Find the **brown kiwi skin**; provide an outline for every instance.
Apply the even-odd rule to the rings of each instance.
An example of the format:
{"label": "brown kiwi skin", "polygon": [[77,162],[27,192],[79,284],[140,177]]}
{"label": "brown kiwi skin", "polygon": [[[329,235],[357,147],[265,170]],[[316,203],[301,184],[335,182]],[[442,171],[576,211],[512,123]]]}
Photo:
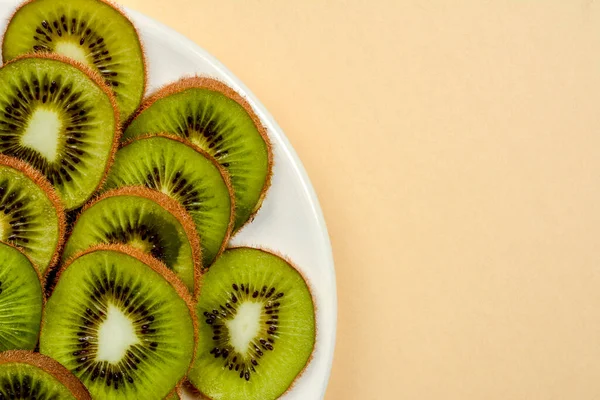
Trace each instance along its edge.
{"label": "brown kiwi skin", "polygon": [[[108,0],[96,0],[111,7],[121,14],[128,23],[133,27],[141,49],[144,73],[143,76],[143,85],[142,98],[147,91],[148,79],[148,64],[144,45],[141,39],[140,33],[136,26],[127,15],[120,5]],[[82,63],[64,56],[61,56],[55,53],[47,52],[40,52],[36,53],[32,52],[29,54],[33,56],[38,56],[46,54],[53,54],[71,61],[71,62],[76,63],[92,71],[104,84],[100,86],[106,87],[113,94],[113,98],[115,97],[112,91],[98,72]],[[37,0],[26,0],[14,11],[8,21],[11,21],[16,14],[24,7]],[[0,44],[0,49],[4,49],[4,40],[9,25],[8,23],[2,36],[2,41]],[[119,112],[118,105],[116,108],[116,98],[112,106]],[[11,61],[6,60],[3,54],[2,58],[4,63],[7,64]],[[118,121],[120,125],[121,120],[119,115]],[[22,57],[24,56],[18,56],[15,60]]]}
{"label": "brown kiwi skin", "polygon": [[71,59],[67,57],[53,53],[32,53],[17,57],[6,63],[5,66],[24,59],[46,59],[58,61],[75,67],[85,74],[106,94],[109,99],[113,109],[115,121],[115,130],[112,147],[101,179],[94,191],[95,194],[103,185],[107,177],[109,171],[114,161],[114,158],[119,145],[122,131],[122,127],[120,121],[120,112],[114,94],[99,74],[99,73],[82,63]]}
{"label": "brown kiwi skin", "polygon": [[174,395],[176,395],[178,400],[179,399],[185,398],[183,392],[182,386],[184,383],[184,382],[179,384],[163,399],[168,400],[170,400],[170,397]]}
{"label": "brown kiwi skin", "polygon": [[178,220],[184,229],[192,250],[192,255],[194,262],[194,291],[192,295],[194,299],[198,297],[201,287],[202,265],[202,252],[200,242],[200,237],[197,232],[195,224],[193,220],[189,214],[181,204],[167,195],[155,190],[150,189],[144,186],[128,186],[110,190],[97,196],[86,204],[78,215],[76,220],[73,226],[75,226],[84,212],[99,202],[107,198],[121,196],[139,196],[153,201],[158,204]]}
{"label": "brown kiwi skin", "polygon": [[[217,160],[201,148],[188,141],[187,141],[176,135],[167,133],[159,133],[155,134],[142,135],[132,139],[128,140],[122,144],[120,148],[122,148],[136,141],[157,137],[163,137],[183,144],[191,148],[200,153],[210,161],[218,169],[226,184],[229,194],[231,206],[230,213],[230,218],[227,229],[226,234],[219,250],[216,254],[214,260],[216,261],[227,247],[231,237],[233,234],[233,229],[235,222],[235,198],[233,188],[229,174],[217,161]],[[205,264],[202,269],[206,270],[211,267]]]}
{"label": "brown kiwi skin", "polygon": [[182,385],[177,388],[177,392],[180,397],[181,398],[185,398],[185,393],[189,393],[194,397],[192,398],[203,400],[211,400],[211,399],[207,397],[201,392],[188,380],[186,380]]}
{"label": "brown kiwi skin", "polygon": [[[198,321],[196,315],[194,300],[188,289],[173,271],[172,271],[162,262],[144,252],[133,247],[121,244],[101,244],[89,248],[76,254],[64,263],[57,273],[55,282],[59,281],[62,274],[67,269],[68,269],[75,260],[84,255],[100,251],[110,251],[124,254],[134,258],[143,263],[162,276],[174,289],[187,306],[193,323],[194,341],[195,345],[198,341]],[[196,356],[196,344],[194,347],[192,360],[183,378],[179,381],[177,385],[182,384],[185,380],[190,368],[194,364]],[[40,331],[43,330],[43,318],[42,325]]]}
{"label": "brown kiwi skin", "polygon": [[[288,393],[293,389],[299,378],[301,378],[312,361],[313,360],[318,334],[317,306],[310,282],[303,273],[290,258],[276,251],[260,247],[240,246],[234,246],[226,248],[229,250],[244,249],[257,250],[264,253],[278,257],[282,259],[292,268],[298,272],[306,284],[312,299],[315,324],[315,342],[311,351],[311,354],[303,368],[297,375],[285,392],[280,395],[283,396]],[[196,395],[201,397],[204,400],[213,400],[198,389],[188,380],[186,380],[185,387]]]}
{"label": "brown kiwi skin", "polygon": [[90,400],[92,399],[88,391],[82,383],[69,371],[59,363],[51,358],[41,354],[23,350],[11,350],[0,353],[0,365],[8,363],[24,363],[41,369],[48,373],[55,378],[68,389],[77,400]]}
{"label": "brown kiwi skin", "polygon": [[[7,166],[23,173],[43,190],[56,210],[58,218],[58,240],[56,249],[46,270],[47,271],[54,267],[58,261],[64,244],[66,229],[66,224],[65,213],[62,202],[53,187],[43,174],[24,161],[13,157],[0,154],[0,165]],[[36,269],[39,276],[41,271],[38,266],[32,262]],[[16,248],[23,253],[23,249],[10,245]],[[43,279],[40,280],[43,284]]]}
{"label": "brown kiwi skin", "polygon": [[140,107],[129,119],[125,125],[124,130],[143,112],[157,101],[171,95],[177,94],[189,89],[206,89],[220,93],[241,105],[246,111],[251,118],[259,133],[266,144],[268,156],[268,169],[267,176],[258,201],[253,211],[246,222],[231,234],[233,235],[242,230],[246,225],[252,221],[260,209],[272,182],[272,178],[274,162],[273,147],[266,128],[248,101],[232,88],[223,82],[213,78],[201,76],[190,76],[184,77],[175,82],[166,85],[154,92],[143,101]]}

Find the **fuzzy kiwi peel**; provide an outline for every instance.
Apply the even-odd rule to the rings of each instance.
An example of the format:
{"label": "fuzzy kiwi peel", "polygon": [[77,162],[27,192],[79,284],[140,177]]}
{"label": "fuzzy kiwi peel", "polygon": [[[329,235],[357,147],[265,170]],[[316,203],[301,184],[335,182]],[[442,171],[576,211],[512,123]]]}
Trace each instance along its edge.
{"label": "fuzzy kiwi peel", "polygon": [[175,388],[167,397],[166,396],[164,400],[179,400],[182,398],[179,393],[178,390],[178,388]]}
{"label": "fuzzy kiwi peel", "polygon": [[[0,107],[5,109],[4,120],[0,119],[0,153],[23,159],[43,173],[55,188],[67,210],[79,207],[102,185],[112,164],[121,133],[119,112],[113,93],[96,72],[81,63],[53,53],[24,54],[6,63],[0,70],[0,88],[7,94],[0,102]],[[50,145],[42,140],[51,141]]]}
{"label": "fuzzy kiwi peel", "polygon": [[229,175],[223,167],[212,157],[200,148],[175,135],[167,134],[158,134],[154,135],[145,135],[124,143],[115,156],[115,163],[107,179],[104,190],[128,186],[143,185],[151,189],[161,191],[181,203],[194,220],[200,239],[202,251],[203,267],[208,268],[212,263],[226,248],[232,233],[235,221],[235,199]]}
{"label": "fuzzy kiwi peel", "polygon": [[[60,386],[59,393],[54,393],[54,396],[66,396],[68,392],[72,399],[81,400],[90,400],[92,399],[87,389],[76,377],[63,366],[52,358],[45,356],[41,354],[23,350],[12,350],[0,353],[0,382],[5,376],[6,372],[19,372],[28,376],[31,372],[43,381],[47,380],[50,387]],[[31,398],[31,393],[25,393],[21,392],[19,397],[5,397],[8,398]],[[19,379],[19,389],[24,390],[23,380]],[[0,393],[5,387],[3,384]],[[50,397],[56,399],[60,397]]]}
{"label": "fuzzy kiwi peel", "polygon": [[265,127],[246,99],[226,84],[213,78],[196,76],[183,78],[160,89],[146,99],[128,123],[123,134],[124,141],[149,134],[167,133],[176,135],[201,148],[217,160],[230,174],[236,200],[236,216],[234,232],[238,231],[247,223],[252,220],[260,208],[271,183],[273,163],[272,145]]}
{"label": "fuzzy kiwi peel", "polygon": [[[58,281],[49,299],[43,322],[40,340],[40,352],[56,359],[74,373],[97,399],[128,398],[161,399],[169,394],[172,389],[182,382],[195,356],[194,344],[197,339],[197,323],[192,299],[187,288],[170,269],[150,255],[126,245],[112,244],[95,246],[76,255],[57,272]],[[127,339],[125,345],[116,351],[110,337],[115,329]]]}
{"label": "fuzzy kiwi peel", "polygon": [[[6,171],[0,173],[0,209],[4,212],[0,214],[0,219],[5,227],[2,231],[1,240],[16,247],[30,258],[40,273],[54,266],[58,261],[64,240],[66,228],[65,215],[62,203],[54,189],[42,174],[25,162],[15,158],[0,154],[0,171]],[[12,216],[10,220],[5,219],[8,215]]]}
{"label": "fuzzy kiwi peel", "polygon": [[160,260],[178,275],[192,293],[199,293],[202,262],[200,240],[194,222],[181,204],[165,194],[142,186],[128,186],[106,192],[98,196],[84,206],[72,227],[71,233],[64,247],[63,260],[67,260],[78,252],[98,244],[120,243],[134,245]]}
{"label": "fuzzy kiwi peel", "polygon": [[[24,54],[59,54],[78,62],[94,71],[115,96],[122,122],[128,119],[141,103],[147,86],[147,62],[143,45],[136,27],[118,4],[107,0],[69,0],[66,10],[64,2],[53,0],[27,0],[18,7],[10,18],[2,39],[3,61],[7,62]],[[112,22],[107,25],[106,20]]]}
{"label": "fuzzy kiwi peel", "polygon": [[197,359],[188,376],[191,383],[208,398],[235,400],[269,400],[277,398],[290,389],[312,359],[316,337],[316,322],[314,300],[306,280],[299,271],[290,261],[269,251],[244,247],[227,249],[203,276],[204,286],[197,303],[197,313],[200,319]]}

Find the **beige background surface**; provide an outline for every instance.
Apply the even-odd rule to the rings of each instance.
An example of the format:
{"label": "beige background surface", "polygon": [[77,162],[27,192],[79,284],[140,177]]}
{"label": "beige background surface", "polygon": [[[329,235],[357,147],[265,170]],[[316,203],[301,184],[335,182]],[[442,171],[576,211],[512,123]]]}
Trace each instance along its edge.
{"label": "beige background surface", "polygon": [[339,320],[338,343],[327,399],[600,399],[600,35],[600,3],[592,1],[499,1],[223,0],[119,0],[186,34],[217,57],[247,84],[277,119],[303,160],[321,200],[333,243],[339,289]]}

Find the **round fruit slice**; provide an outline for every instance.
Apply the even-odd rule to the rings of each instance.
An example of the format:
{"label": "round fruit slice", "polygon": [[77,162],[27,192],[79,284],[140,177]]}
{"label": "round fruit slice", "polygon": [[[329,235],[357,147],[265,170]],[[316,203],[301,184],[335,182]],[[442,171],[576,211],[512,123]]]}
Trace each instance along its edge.
{"label": "round fruit slice", "polygon": [[65,218],[60,200],[47,180],[37,171],[22,161],[6,156],[0,155],[0,241],[9,243],[19,248],[30,258],[42,274],[57,262],[59,255],[59,250],[62,245],[65,228]]}
{"label": "round fruit slice", "polygon": [[27,2],[16,11],[9,23],[2,43],[3,57],[5,62],[23,54],[34,52],[41,53],[51,52],[65,56],[80,62],[94,69],[114,92],[120,109],[122,120],[126,120],[141,102],[145,89],[146,79],[144,55],[138,34],[133,24],[120,10],[103,0],[34,0]]}
{"label": "round fruit slice", "polygon": [[77,253],[99,244],[121,243],[132,246],[160,260],[179,277],[192,293],[199,288],[201,257],[200,243],[193,220],[179,203],[162,193],[141,186],[139,187],[127,187],[110,191],[95,200],[84,208],[73,228],[63,252],[63,260],[67,260]]}
{"label": "round fruit slice", "polygon": [[70,400],[91,400],[90,394],[81,382],[64,367],[53,359],[38,353],[20,350],[21,351],[8,351],[0,354],[0,399]]}
{"label": "round fruit slice", "polygon": [[117,152],[114,165],[104,186],[108,189],[119,187],[141,185],[165,193],[182,204],[194,220],[201,242],[204,268],[208,267],[227,244],[233,227],[234,203],[228,175],[215,160],[200,149],[185,143],[180,138],[163,135],[148,137],[141,137],[124,146]]}
{"label": "round fruit slice", "polygon": [[75,208],[84,203],[99,186],[106,174],[118,141],[119,119],[112,94],[100,79],[88,69],[73,64],[70,60],[54,55],[47,54],[39,57],[25,56],[9,63],[0,69],[0,109],[4,111],[0,116],[0,153],[23,159],[42,172],[55,187],[67,209]]}
{"label": "round fruit slice", "polygon": [[85,252],[59,271],[58,282],[47,303],[40,339],[40,352],[55,359],[75,374],[85,385],[95,399],[163,399],[184,378],[193,359],[196,336],[195,317],[189,293],[172,271],[145,253],[124,245],[102,245]]}
{"label": "round fruit slice", "polygon": [[235,231],[241,228],[258,210],[269,186],[272,170],[272,155],[270,142],[264,127],[248,102],[232,89],[223,83],[212,78],[185,78],[162,89],[145,101],[124,133],[122,138],[129,139],[151,133],[159,133],[163,132],[175,134],[200,147],[216,159],[229,172],[234,190],[236,207]]}
{"label": "round fruit slice", "polygon": [[36,269],[27,257],[18,250],[4,243],[0,243],[0,351],[18,349],[33,350],[36,346],[39,334],[42,315],[44,294],[42,289],[41,280]]}
{"label": "round fruit slice", "polygon": [[287,390],[309,362],[315,343],[315,317],[313,300],[309,289],[301,274],[292,266],[280,257],[264,251],[250,248],[234,248],[224,252],[203,277],[203,287],[196,310],[200,319],[197,359],[188,376],[192,384],[205,395],[212,399],[245,400],[263,400],[276,399]]}

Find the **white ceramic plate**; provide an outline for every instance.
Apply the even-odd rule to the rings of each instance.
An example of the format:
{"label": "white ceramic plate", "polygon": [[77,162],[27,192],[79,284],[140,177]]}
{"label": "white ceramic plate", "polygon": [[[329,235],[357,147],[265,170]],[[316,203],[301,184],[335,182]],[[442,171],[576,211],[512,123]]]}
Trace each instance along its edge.
{"label": "white ceramic plate", "polygon": [[[310,400],[323,398],[329,377],[332,362],[336,330],[337,306],[335,274],[329,238],[320,206],[313,188],[300,160],[279,126],[265,108],[245,86],[223,65],[199,46],[167,27],[139,13],[127,10],[140,32],[147,52],[149,71],[149,91],[187,75],[199,74],[215,77],[227,83],[244,96],[252,105],[266,127],[274,145],[275,161],[273,183],[263,206],[253,222],[244,228],[231,242],[236,245],[259,246],[275,250],[290,257],[302,271],[310,282],[316,302],[318,331],[314,357],[305,372],[296,383],[291,391],[281,398],[288,400]],[[6,23],[15,8],[22,1],[14,0],[0,0],[0,31],[4,32]]]}

